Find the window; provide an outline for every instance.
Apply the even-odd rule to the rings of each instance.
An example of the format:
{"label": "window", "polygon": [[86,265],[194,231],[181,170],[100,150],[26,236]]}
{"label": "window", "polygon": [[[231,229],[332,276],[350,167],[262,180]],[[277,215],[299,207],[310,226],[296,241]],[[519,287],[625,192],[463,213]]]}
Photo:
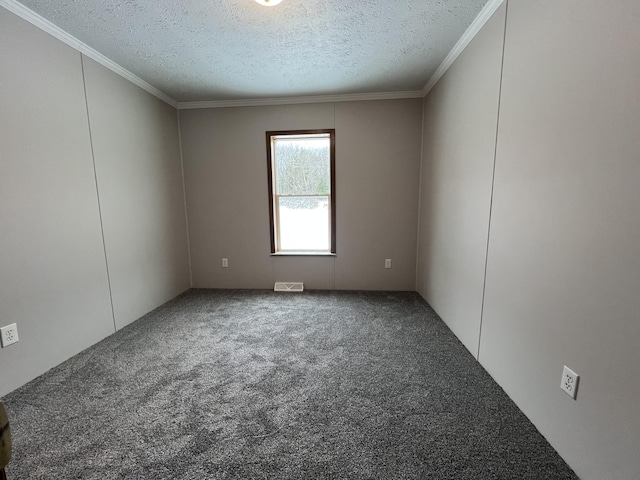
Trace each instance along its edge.
{"label": "window", "polygon": [[269,179],[269,190],[271,237],[271,253],[335,253],[335,130],[288,131],[266,132]]}

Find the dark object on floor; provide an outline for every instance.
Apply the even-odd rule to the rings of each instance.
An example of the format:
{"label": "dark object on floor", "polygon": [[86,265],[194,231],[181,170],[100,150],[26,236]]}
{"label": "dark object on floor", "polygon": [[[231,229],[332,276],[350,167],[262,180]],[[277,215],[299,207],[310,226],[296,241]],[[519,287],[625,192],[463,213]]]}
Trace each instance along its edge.
{"label": "dark object on floor", "polygon": [[383,479],[528,480],[577,479],[573,472],[416,292],[328,292],[280,293],[269,291],[191,290],[4,398],[12,420],[14,453],[8,472],[10,478],[23,479]]}
{"label": "dark object on floor", "polygon": [[11,458],[12,452],[11,434],[8,416],[5,408],[3,402],[0,401],[0,480],[6,480],[5,468],[8,464]]}

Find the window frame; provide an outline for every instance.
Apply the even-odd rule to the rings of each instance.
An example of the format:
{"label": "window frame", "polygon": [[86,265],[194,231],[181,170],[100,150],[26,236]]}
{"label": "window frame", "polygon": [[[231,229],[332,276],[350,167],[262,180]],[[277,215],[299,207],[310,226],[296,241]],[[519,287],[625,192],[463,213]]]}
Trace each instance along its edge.
{"label": "window frame", "polygon": [[[288,130],[266,131],[266,141],[268,176],[268,189],[271,255],[336,255],[336,204],[335,185],[336,181],[335,168],[335,129],[313,129],[311,130]],[[277,195],[274,190],[275,165],[273,155],[272,138],[277,137],[315,135],[328,133],[330,142],[330,199],[329,203],[330,213],[329,225],[330,231],[330,249],[327,251],[307,251],[303,250],[295,251],[283,250],[278,250],[279,244],[277,236],[280,230],[276,228]]]}

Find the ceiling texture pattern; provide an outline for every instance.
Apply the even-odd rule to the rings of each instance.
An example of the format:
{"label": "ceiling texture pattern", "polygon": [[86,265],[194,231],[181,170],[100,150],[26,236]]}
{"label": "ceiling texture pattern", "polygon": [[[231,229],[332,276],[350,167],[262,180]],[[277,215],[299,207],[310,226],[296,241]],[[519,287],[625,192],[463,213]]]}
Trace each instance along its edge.
{"label": "ceiling texture pattern", "polygon": [[252,0],[19,0],[22,4],[179,102],[275,97],[406,91],[421,90],[449,52],[486,4],[487,0],[287,0],[275,7],[262,7]]}

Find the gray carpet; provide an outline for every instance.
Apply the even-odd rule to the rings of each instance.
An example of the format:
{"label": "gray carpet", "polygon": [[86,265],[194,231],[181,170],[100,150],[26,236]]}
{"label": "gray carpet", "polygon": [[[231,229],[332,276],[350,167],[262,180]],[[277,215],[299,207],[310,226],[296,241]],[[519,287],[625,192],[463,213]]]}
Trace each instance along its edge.
{"label": "gray carpet", "polygon": [[416,293],[362,292],[306,292],[302,294],[231,290],[191,290],[5,397],[14,436],[14,457],[8,469],[9,479],[431,479],[573,479],[577,478],[539,433]]}

